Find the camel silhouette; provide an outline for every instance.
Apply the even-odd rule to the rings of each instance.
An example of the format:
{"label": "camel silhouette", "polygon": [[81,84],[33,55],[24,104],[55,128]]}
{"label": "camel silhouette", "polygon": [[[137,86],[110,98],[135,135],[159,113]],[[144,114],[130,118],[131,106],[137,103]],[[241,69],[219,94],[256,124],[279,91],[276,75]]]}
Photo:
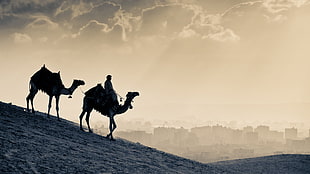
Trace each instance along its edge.
{"label": "camel silhouette", "polygon": [[124,113],[129,109],[132,109],[133,107],[131,104],[133,100],[136,96],[139,96],[139,92],[128,92],[126,96],[126,99],[123,105],[113,102],[112,97],[107,94],[101,84],[98,84],[98,85],[88,90],[85,94],[83,101],[83,105],[82,112],[79,117],[80,119],[80,128],[83,132],[84,130],[82,126],[82,120],[86,112],[86,120],[89,132],[92,132],[89,122],[90,114],[92,111],[94,109],[99,112],[103,115],[109,117],[109,128],[110,132],[107,136],[107,138],[114,140],[112,133],[116,128],[116,124],[113,116]]}
{"label": "camel silhouette", "polygon": [[67,88],[65,88],[63,84],[60,76],[60,72],[56,73],[53,73],[44,66],[32,76],[29,83],[29,89],[30,93],[29,94],[26,98],[27,104],[27,111],[30,112],[29,105],[29,101],[31,102],[32,110],[33,114],[35,112],[33,104],[33,100],[38,91],[40,90],[47,94],[49,96],[48,111],[47,115],[49,116],[50,112],[51,105],[52,99],[54,96],[56,99],[56,107],[57,117],[59,121],[59,103],[60,95],[70,95],[70,97],[77,87],[86,83],[82,80],[73,80],[71,87]]}

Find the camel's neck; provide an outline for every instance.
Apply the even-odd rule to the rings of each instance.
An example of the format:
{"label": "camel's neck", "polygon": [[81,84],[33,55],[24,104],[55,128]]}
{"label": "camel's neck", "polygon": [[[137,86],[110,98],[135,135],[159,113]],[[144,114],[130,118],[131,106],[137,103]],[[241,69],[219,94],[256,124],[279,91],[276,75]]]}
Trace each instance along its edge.
{"label": "camel's neck", "polygon": [[75,85],[73,82],[71,86],[72,87],[66,88],[61,89],[60,94],[65,95],[72,95],[73,92],[77,89],[78,85]]}
{"label": "camel's neck", "polygon": [[128,110],[131,105],[131,103],[133,99],[128,99],[128,97],[124,103],[124,105],[121,105],[117,110],[116,114],[120,114],[124,113]]}

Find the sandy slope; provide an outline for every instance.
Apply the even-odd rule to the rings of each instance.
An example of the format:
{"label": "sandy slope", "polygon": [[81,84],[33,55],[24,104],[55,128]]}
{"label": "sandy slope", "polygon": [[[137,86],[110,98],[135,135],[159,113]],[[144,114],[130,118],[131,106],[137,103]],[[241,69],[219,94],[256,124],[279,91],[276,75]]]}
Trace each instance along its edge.
{"label": "sandy slope", "polygon": [[212,164],[208,164],[210,165],[221,168],[224,170],[228,170],[232,173],[272,173],[283,174],[287,173],[298,174],[309,174],[310,172],[310,155],[288,154],[284,154],[286,155],[278,155],[262,157],[246,159],[235,160],[229,161],[217,162]]}
{"label": "sandy slope", "polygon": [[40,114],[34,115],[28,112],[24,112],[22,108],[6,104],[0,102],[0,173],[96,173],[210,173],[224,173],[220,169],[169,154],[147,147],[120,139],[114,141],[110,141],[101,136],[80,131],[78,126],[74,123],[62,119],[60,122],[54,117],[47,118],[46,115]]}
{"label": "sandy slope", "polygon": [[0,173],[105,173],[310,173],[310,155],[281,155],[257,158],[227,161],[208,164],[204,164],[159,151],[155,149],[121,139],[114,141],[110,141],[103,137],[98,135],[80,131],[78,125],[63,119],[59,122],[55,117],[48,118],[42,113],[33,114],[23,111],[23,108],[7,104],[0,102]]}

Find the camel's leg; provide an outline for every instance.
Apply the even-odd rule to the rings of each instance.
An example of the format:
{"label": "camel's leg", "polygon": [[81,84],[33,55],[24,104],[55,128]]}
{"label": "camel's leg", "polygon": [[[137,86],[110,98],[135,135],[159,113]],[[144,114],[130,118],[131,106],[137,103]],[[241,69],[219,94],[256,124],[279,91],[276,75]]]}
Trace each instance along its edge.
{"label": "camel's leg", "polygon": [[109,124],[109,128],[110,132],[107,136],[107,138],[110,138],[112,134],[112,122],[110,117]]}
{"label": "camel's leg", "polygon": [[56,100],[56,109],[58,121],[60,121],[59,114],[59,104],[60,96],[55,96]]}
{"label": "camel's leg", "polygon": [[110,110],[108,111],[109,123],[109,128],[110,132],[107,136],[107,138],[110,138],[112,134],[112,128],[113,130],[112,123],[112,114]]}
{"label": "camel's leg", "polygon": [[33,103],[33,97],[31,100],[32,112],[33,113],[35,113],[35,111]]}
{"label": "camel's leg", "polygon": [[92,133],[92,130],[91,130],[89,122],[90,114],[92,110],[88,111],[87,112],[86,117],[86,121],[88,126],[89,132]]}
{"label": "camel's leg", "polygon": [[50,110],[52,105],[51,106],[53,96],[49,96],[48,109],[47,117],[48,115],[48,118],[50,114]]}
{"label": "camel's leg", "polygon": [[109,136],[111,140],[114,140],[113,136],[112,132],[113,134],[113,132],[116,128],[116,124],[114,118],[114,116],[109,117],[110,119],[109,128],[110,132],[107,136],[109,139]]}
{"label": "camel's leg", "polygon": [[27,111],[30,112],[29,105],[29,100],[30,100],[32,108],[32,112],[34,113],[33,99],[35,95],[36,94],[34,94],[30,92],[26,99],[27,103]]}
{"label": "camel's leg", "polygon": [[110,132],[107,136],[107,138],[110,138],[110,136],[112,140],[112,136],[113,128],[112,124],[113,120],[112,122],[113,112],[110,110],[112,109],[108,110],[109,124],[109,128]]}
{"label": "camel's leg", "polygon": [[83,127],[82,126],[82,120],[86,112],[84,109],[83,110],[79,117],[80,119],[80,130],[84,131]]}
{"label": "camel's leg", "polygon": [[29,108],[29,102],[30,98],[29,97],[30,93],[26,98],[27,108],[28,113],[30,111]]}
{"label": "camel's leg", "polygon": [[83,101],[83,105],[82,112],[80,115],[80,128],[83,132],[84,130],[82,126],[82,120],[84,116],[85,113],[87,113],[86,116],[86,120],[89,131],[90,132],[92,132],[92,130],[91,130],[89,122],[90,115],[91,111],[92,113],[93,107],[90,106],[89,103],[90,102],[87,97],[84,97]]}
{"label": "camel's leg", "polygon": [[82,120],[85,114],[88,109],[87,105],[88,101],[87,101],[86,97],[84,97],[83,102],[82,112],[79,117],[80,119],[80,130],[84,131],[83,127],[82,126]]}
{"label": "camel's leg", "polygon": [[112,128],[113,126],[112,133],[116,128],[117,127],[113,116],[112,121]]}
{"label": "camel's leg", "polygon": [[30,91],[27,97],[26,96],[27,105],[27,109],[28,113],[30,111],[29,106],[29,100],[30,100],[32,108],[32,112],[34,113],[35,112],[33,104],[33,100],[38,91],[38,90],[35,85],[31,82],[30,83],[30,88],[29,92]]}

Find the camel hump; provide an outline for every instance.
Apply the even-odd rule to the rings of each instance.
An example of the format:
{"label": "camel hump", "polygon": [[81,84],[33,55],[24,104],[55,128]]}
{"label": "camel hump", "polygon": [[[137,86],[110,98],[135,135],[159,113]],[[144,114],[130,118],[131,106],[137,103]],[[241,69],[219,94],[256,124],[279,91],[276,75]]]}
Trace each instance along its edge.
{"label": "camel hump", "polygon": [[101,94],[105,94],[105,91],[102,85],[100,83],[98,84],[94,87],[85,92],[85,95],[89,97],[101,96],[99,95]]}
{"label": "camel hump", "polygon": [[45,67],[45,65],[31,77],[31,80],[35,83],[39,83],[39,82],[44,80],[48,78],[49,80],[50,78],[51,77],[53,73]]}
{"label": "camel hump", "polygon": [[61,79],[60,74],[51,72],[51,71],[47,69],[45,65],[43,65],[40,70],[35,73],[31,78],[31,82],[35,84],[37,88],[49,94],[53,93],[52,92],[50,87],[52,86],[56,86],[60,88],[63,88],[64,86]]}

